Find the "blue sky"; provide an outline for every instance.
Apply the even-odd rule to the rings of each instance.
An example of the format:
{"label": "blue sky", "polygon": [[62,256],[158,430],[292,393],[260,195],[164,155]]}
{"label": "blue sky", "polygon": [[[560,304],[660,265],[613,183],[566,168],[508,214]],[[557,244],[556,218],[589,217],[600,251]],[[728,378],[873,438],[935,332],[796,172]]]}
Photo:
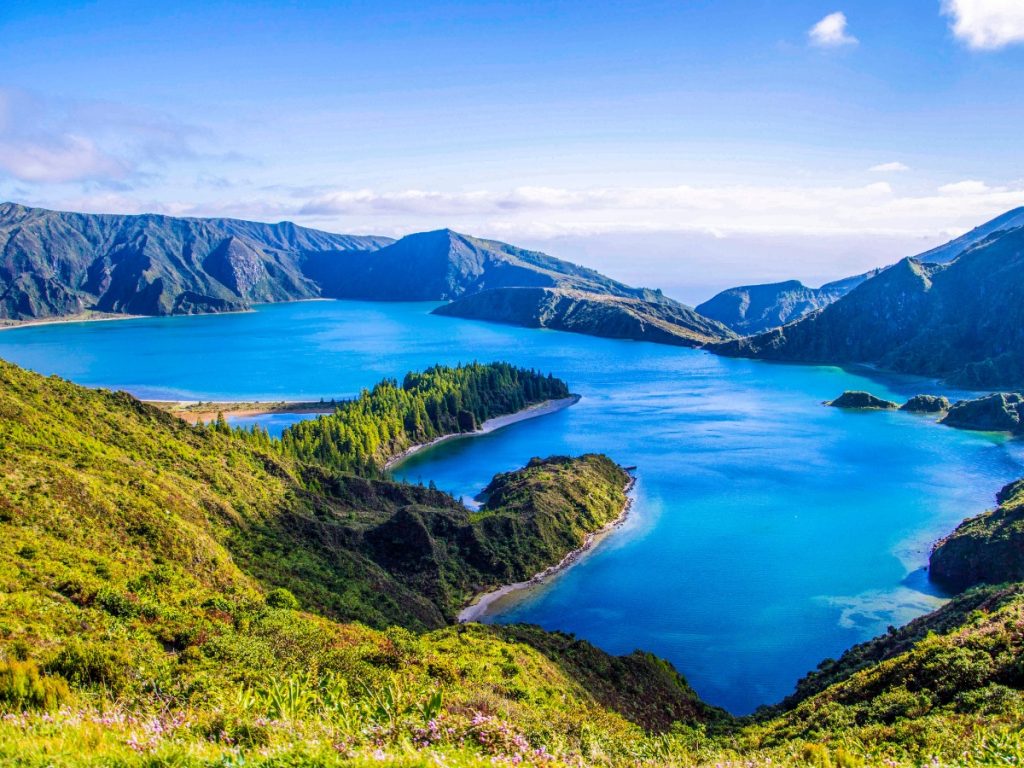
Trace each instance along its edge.
{"label": "blue sky", "polygon": [[0,17],[0,198],[75,210],[235,216],[273,221],[287,219],[332,230],[397,234],[444,226],[524,244],[588,263],[635,282],[665,286],[690,301],[730,283],[796,276],[815,283],[912,254],[1024,201],[1024,87],[1024,4],[1018,0],[916,0],[912,2],[778,2],[744,1],[479,3],[328,2],[7,2]]}

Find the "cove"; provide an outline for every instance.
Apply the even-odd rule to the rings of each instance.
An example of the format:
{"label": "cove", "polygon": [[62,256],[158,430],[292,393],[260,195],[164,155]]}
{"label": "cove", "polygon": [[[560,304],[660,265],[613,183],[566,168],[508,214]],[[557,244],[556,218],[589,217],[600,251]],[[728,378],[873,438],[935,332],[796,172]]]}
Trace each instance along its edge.
{"label": "cove", "polygon": [[448,442],[409,457],[395,472],[411,482],[429,482],[471,500],[495,473],[524,465],[532,456],[599,451],[637,469],[636,499],[628,523],[560,577],[503,605],[490,620],[530,622],[574,633],[616,653],[647,649],[672,661],[705,699],[740,714],[777,700],[821,660],[938,605],[922,570],[931,543],[965,517],[991,506],[995,490],[1024,473],[1021,445],[999,436],[957,431],[907,413],[847,413],[820,405],[847,389],[865,389],[894,400],[921,392],[956,394],[929,382],[815,366],[792,366],[719,358],[697,351],[430,316],[431,304],[309,302],[261,307],[250,313],[39,326],[0,332],[0,357],[44,373],[55,373],[86,385],[125,389],[145,399],[313,399],[350,396],[380,379],[438,363],[499,359],[552,372],[566,380],[582,400],[570,408],[471,439]]}

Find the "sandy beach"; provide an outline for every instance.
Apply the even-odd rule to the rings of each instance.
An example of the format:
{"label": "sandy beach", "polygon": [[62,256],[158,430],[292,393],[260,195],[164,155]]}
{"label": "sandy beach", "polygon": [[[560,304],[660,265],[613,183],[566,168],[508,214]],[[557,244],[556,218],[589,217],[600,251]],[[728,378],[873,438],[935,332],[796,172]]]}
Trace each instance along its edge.
{"label": "sandy beach", "polygon": [[553,413],[573,405],[579,401],[580,395],[572,395],[565,398],[550,400],[530,406],[514,413],[487,420],[475,432],[460,433],[442,436],[426,443],[419,444],[412,446],[388,461],[385,465],[385,470],[390,470],[412,455],[446,441],[477,436],[492,432],[515,423]]}
{"label": "sandy beach", "polygon": [[22,328],[79,323],[106,322],[124,320],[140,319],[147,316],[137,315],[96,313],[88,312],[54,318],[6,321],[0,322],[0,331]]}
{"label": "sandy beach", "polygon": [[571,551],[558,563],[536,574],[527,580],[502,586],[496,589],[479,595],[467,606],[460,611],[456,620],[461,623],[477,621],[488,614],[491,607],[503,598],[511,593],[539,585],[572,566],[597,544],[625,522],[632,508],[633,498],[629,495],[635,483],[635,478],[631,478],[624,488],[627,498],[622,511],[618,517],[598,530],[587,535],[579,548]]}
{"label": "sandy beach", "polygon": [[309,401],[287,401],[265,402],[254,401],[238,402],[172,401],[146,401],[147,403],[166,411],[193,425],[200,420],[207,422],[215,419],[218,413],[239,417],[249,417],[267,414],[326,414],[335,412],[336,404],[331,402]]}

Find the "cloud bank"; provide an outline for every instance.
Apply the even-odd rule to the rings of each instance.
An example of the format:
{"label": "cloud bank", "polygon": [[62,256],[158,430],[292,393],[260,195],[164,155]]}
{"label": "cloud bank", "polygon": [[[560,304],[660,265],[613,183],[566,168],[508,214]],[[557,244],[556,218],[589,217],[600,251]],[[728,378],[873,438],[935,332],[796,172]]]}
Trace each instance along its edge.
{"label": "cloud bank", "polygon": [[951,27],[955,36],[970,48],[976,50],[997,50],[1012,44],[1024,42],[1024,3],[1020,0],[943,0],[942,7],[943,13],[951,18]]}
{"label": "cloud bank", "polygon": [[911,170],[906,164],[896,161],[898,162],[889,162],[875,165],[867,169],[871,172],[880,173],[905,172]]}

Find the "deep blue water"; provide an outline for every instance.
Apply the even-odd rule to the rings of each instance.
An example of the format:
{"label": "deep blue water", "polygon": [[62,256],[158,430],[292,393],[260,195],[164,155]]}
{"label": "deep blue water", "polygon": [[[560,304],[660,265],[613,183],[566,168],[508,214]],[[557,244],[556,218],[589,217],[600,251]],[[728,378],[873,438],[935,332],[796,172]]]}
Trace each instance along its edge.
{"label": "deep blue water", "polygon": [[[430,304],[313,302],[262,307],[252,313],[44,326],[0,332],[0,356],[44,373],[57,373],[83,384],[125,389],[141,397],[184,399],[313,399],[349,396],[381,379],[437,363],[501,359],[553,372],[584,397],[575,407],[484,436],[448,443],[413,457],[399,468],[400,475],[472,498],[496,472],[520,467],[532,456],[603,451],[624,465],[637,465],[636,503],[628,523],[589,556],[549,584],[502,607],[498,621],[525,621],[576,633],[615,653],[644,648],[670,659],[705,699],[739,713],[781,698],[822,659],[936,606],[922,569],[931,542],[964,518],[987,508],[1000,485],[1024,474],[1024,454],[1018,441],[941,427],[927,418],[901,413],[857,413],[822,407],[821,402],[853,387],[896,399],[918,393],[944,391],[934,383],[891,376],[868,377],[831,367],[782,365],[719,358],[697,351],[429,316]],[[293,416],[266,417],[264,424],[278,432]]]}

